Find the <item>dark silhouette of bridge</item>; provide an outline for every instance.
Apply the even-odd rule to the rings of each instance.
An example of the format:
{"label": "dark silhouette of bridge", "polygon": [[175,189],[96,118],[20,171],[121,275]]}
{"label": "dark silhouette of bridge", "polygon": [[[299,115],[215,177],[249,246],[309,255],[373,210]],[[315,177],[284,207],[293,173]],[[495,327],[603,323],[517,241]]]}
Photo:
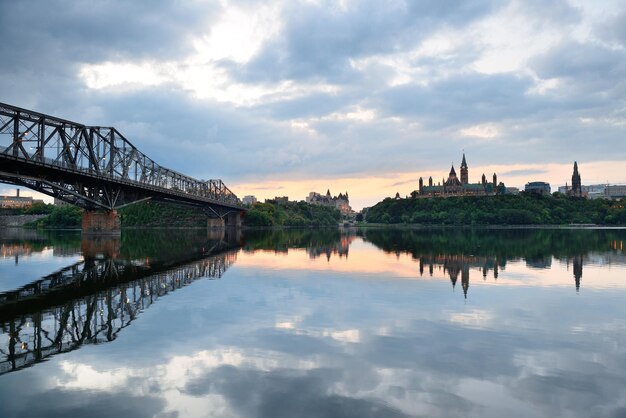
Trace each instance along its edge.
{"label": "dark silhouette of bridge", "polygon": [[[150,199],[194,206],[204,211],[209,218],[224,220],[230,224],[239,224],[244,210],[239,199],[221,180],[198,180],[159,165],[141,152],[114,127],[88,126],[6,104],[0,103],[0,181],[29,188],[85,209],[87,213],[101,211],[116,216],[116,210],[125,206]],[[85,217],[82,224],[85,230]]]}
{"label": "dark silhouette of bridge", "polygon": [[95,344],[113,341],[122,330],[129,325],[145,310],[162,297],[199,279],[219,279],[236,260],[239,249],[239,242],[236,235],[226,235],[220,238],[211,238],[203,244],[204,251],[197,254],[192,253],[183,259],[147,263],[140,259],[127,259],[85,254],[85,259],[13,291],[0,294],[0,341],[5,341],[0,347],[0,375],[22,369],[46,360],[50,357],[78,349],[87,344]]}

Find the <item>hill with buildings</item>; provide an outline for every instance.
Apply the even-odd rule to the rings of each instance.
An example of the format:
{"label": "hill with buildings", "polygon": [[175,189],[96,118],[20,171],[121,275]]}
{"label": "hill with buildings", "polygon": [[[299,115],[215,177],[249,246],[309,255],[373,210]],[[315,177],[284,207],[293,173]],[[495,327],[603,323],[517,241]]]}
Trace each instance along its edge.
{"label": "hill with buildings", "polygon": [[364,219],[369,223],[441,225],[556,225],[579,224],[617,225],[626,225],[626,208],[623,199],[618,201],[601,199],[593,200],[568,196],[557,193],[553,195],[543,195],[532,193],[522,193],[518,195],[473,196],[457,196],[445,198],[405,198],[386,198],[368,210]]}

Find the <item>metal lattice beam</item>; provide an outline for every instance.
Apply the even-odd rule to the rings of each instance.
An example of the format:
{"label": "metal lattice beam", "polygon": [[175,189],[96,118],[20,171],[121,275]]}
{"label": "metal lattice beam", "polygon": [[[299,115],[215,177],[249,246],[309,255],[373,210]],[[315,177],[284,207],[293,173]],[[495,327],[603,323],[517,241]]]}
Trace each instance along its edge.
{"label": "metal lattice beam", "polygon": [[198,180],[159,165],[140,151],[113,127],[88,126],[5,104],[0,103],[0,181],[22,185],[65,201],[89,209],[115,209],[148,198],[174,201],[198,206],[215,208],[216,213],[231,210],[243,210],[240,200],[221,180]]}

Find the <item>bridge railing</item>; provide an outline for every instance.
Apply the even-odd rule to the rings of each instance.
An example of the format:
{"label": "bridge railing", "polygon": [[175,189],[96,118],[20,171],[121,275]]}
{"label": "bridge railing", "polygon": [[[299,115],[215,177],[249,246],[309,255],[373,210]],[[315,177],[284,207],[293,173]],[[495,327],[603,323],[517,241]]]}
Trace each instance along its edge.
{"label": "bridge railing", "polygon": [[128,181],[143,185],[203,198],[231,205],[240,206],[241,202],[233,192],[219,179],[209,180],[198,180],[162,166],[158,164],[141,152],[114,127],[88,126],[0,103],[0,154],[38,164],[44,164],[68,170],[76,170],[92,176],[101,176],[108,179]]}

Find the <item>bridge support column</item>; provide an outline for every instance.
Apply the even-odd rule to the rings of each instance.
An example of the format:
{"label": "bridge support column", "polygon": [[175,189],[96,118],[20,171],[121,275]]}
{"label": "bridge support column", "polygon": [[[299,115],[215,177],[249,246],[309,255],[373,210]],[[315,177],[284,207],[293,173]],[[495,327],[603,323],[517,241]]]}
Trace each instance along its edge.
{"label": "bridge support column", "polygon": [[115,210],[103,212],[91,211],[86,210],[83,212],[82,223],[82,230],[83,234],[107,234],[116,235],[121,234],[121,224],[119,214]]}
{"label": "bridge support column", "polygon": [[207,221],[207,228],[210,229],[224,228],[225,226],[225,222],[223,218],[208,218]]}
{"label": "bridge support column", "polygon": [[232,227],[240,229],[242,225],[242,220],[243,212],[232,212],[234,213],[229,213],[226,217],[226,226],[228,227]]}

